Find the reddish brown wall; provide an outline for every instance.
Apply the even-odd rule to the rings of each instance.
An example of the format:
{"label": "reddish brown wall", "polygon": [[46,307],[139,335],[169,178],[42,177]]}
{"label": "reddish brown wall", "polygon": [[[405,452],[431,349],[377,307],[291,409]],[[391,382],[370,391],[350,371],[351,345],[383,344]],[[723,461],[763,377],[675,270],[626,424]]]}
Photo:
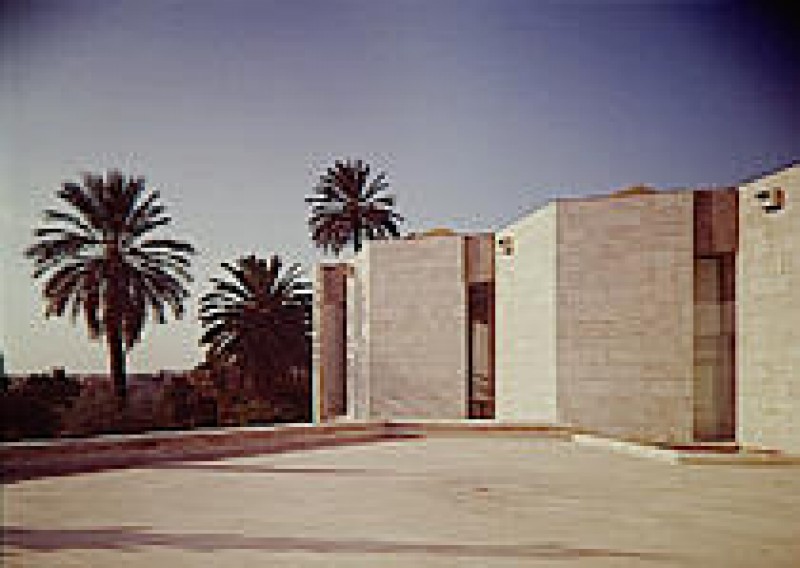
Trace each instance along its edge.
{"label": "reddish brown wall", "polygon": [[346,414],[346,322],[346,282],[348,267],[343,264],[319,266],[316,277],[313,321],[314,339],[312,350],[313,368],[313,411],[315,421],[327,420]]}
{"label": "reddish brown wall", "polygon": [[495,305],[494,258],[494,236],[490,234],[465,236],[465,246],[467,278],[467,313],[468,369],[468,417],[473,418],[494,418],[495,414]]}
{"label": "reddish brown wall", "polygon": [[722,190],[702,190],[694,192],[695,282],[694,295],[694,393],[695,439],[702,441],[734,440],[735,433],[735,272],[738,237],[738,195],[735,189]]}

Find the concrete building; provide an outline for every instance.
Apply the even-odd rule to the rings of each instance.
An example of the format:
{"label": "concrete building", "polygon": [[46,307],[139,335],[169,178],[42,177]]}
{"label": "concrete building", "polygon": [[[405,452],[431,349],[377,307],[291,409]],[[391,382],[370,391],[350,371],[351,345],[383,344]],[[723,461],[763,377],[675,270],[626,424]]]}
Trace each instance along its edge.
{"label": "concrete building", "polygon": [[535,420],[573,424],[604,433],[633,438],[678,441],[730,439],[733,435],[733,351],[730,342],[730,277],[736,241],[736,191],[725,190],[661,192],[582,199],[557,200],[498,233],[497,282],[497,417],[502,420]]}
{"label": "concrete building", "polygon": [[733,441],[800,452],[800,209],[800,166],[795,165],[734,188],[687,191],[634,190],[605,197],[555,200],[494,234],[469,237],[438,233],[421,238],[371,243],[352,263],[321,266],[317,281],[314,360],[316,418],[495,418],[499,420],[569,424],[624,438],[665,442]]}
{"label": "concrete building", "polygon": [[746,183],[739,188],[739,248],[737,266],[736,309],[737,391],[737,437],[742,443],[782,449],[800,454],[800,163]]}
{"label": "concrete building", "polygon": [[404,239],[369,242],[353,262],[322,265],[318,268],[314,315],[313,374],[315,416],[321,420],[344,416],[361,419],[492,417],[494,356],[493,319],[493,235],[460,235],[442,230]]}

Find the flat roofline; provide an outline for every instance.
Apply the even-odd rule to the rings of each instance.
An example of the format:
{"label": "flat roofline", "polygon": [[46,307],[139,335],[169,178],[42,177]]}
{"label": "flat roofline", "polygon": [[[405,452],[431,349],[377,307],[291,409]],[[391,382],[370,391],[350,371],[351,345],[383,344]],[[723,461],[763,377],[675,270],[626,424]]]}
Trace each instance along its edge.
{"label": "flat roofline", "polygon": [[617,194],[613,193],[597,194],[582,196],[556,197],[549,199],[543,204],[530,209],[513,219],[495,233],[498,233],[508,229],[535,212],[542,210],[550,206],[558,203],[589,202],[607,200],[621,200],[633,198],[637,198],[667,194],[692,193],[703,191],[735,191],[738,186],[703,186],[692,188],[669,188],[661,189],[653,188],[653,192],[645,193]]}
{"label": "flat roofline", "polygon": [[[369,242],[375,242],[399,240],[423,240],[427,238],[444,237],[470,237],[494,234],[494,231],[489,230],[483,231],[470,231],[468,232],[449,229],[435,228],[435,229],[416,231],[411,231],[406,235],[392,239],[382,239]],[[450,231],[448,233],[439,231]]]}
{"label": "flat roofline", "polygon": [[496,231],[468,232],[458,232],[454,231],[450,234],[440,233],[427,234],[426,232],[410,232],[399,237],[370,240],[364,242],[362,250],[352,258],[356,258],[364,252],[368,247],[388,244],[418,242],[436,238],[460,238],[479,237],[483,236],[488,237],[493,237]]}
{"label": "flat roofline", "polygon": [[681,187],[675,188],[655,189],[649,193],[617,194],[616,193],[602,194],[574,197],[560,197],[554,198],[549,202],[563,202],[586,201],[609,200],[616,200],[651,196],[665,194],[694,193],[702,191],[728,191],[735,190],[737,186],[701,186],[692,188],[685,188]]}

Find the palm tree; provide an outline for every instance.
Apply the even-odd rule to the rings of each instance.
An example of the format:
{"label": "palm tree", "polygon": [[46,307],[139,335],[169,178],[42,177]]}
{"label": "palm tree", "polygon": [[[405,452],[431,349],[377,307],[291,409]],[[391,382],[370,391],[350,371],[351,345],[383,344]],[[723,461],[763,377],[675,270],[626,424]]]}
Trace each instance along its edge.
{"label": "palm tree", "polygon": [[268,261],[252,255],[238,259],[235,263],[221,263],[227,273],[226,278],[212,278],[213,290],[202,297],[199,318],[205,330],[200,343],[208,346],[207,359],[214,364],[223,366],[230,365],[242,369],[248,377],[256,380],[262,390],[278,388],[291,369],[308,366],[309,353],[308,342],[308,281],[300,278],[301,270],[296,264],[284,270],[280,257],[274,254]]}
{"label": "palm tree", "polygon": [[316,245],[326,251],[331,250],[338,255],[347,244],[352,242],[355,252],[360,252],[363,240],[399,236],[397,224],[404,219],[392,210],[394,203],[394,196],[384,194],[388,188],[385,173],[380,173],[369,181],[370,167],[360,160],[338,161],[321,176],[315,188],[315,194],[305,199],[312,206],[309,221],[312,239]]}
{"label": "palm tree", "polygon": [[139,340],[148,316],[159,323],[166,323],[165,309],[168,304],[176,318],[182,318],[184,300],[189,296],[184,284],[192,281],[188,271],[194,248],[185,242],[150,236],[151,231],[171,222],[160,202],[160,192],[146,188],[144,178],[125,177],[118,171],[110,171],[105,176],[88,173],[83,175],[82,183],[65,182],[56,195],[70,207],[66,210],[46,209],[44,215],[47,225],[34,231],[34,236],[39,240],[25,251],[25,256],[34,261],[34,279],[46,279],[42,294],[47,304],[45,316],[63,316],[69,307],[73,321],[83,311],[90,337],[96,339],[105,336],[109,352],[111,374],[120,405],[124,405],[126,393],[126,355]]}

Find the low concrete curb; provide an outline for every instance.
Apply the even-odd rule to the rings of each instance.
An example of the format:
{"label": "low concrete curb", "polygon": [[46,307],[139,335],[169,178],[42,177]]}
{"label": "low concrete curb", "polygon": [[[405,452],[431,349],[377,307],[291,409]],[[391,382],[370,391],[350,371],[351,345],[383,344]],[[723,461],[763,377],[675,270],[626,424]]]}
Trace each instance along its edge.
{"label": "low concrete curb", "polygon": [[451,420],[392,420],[384,423],[388,432],[397,435],[403,435],[433,437],[465,437],[478,435],[485,436],[512,437],[542,437],[569,440],[575,431],[571,427],[544,423],[508,422],[498,422],[491,420],[471,420],[467,421]]}
{"label": "low concrete curb", "polygon": [[800,465],[800,456],[765,451],[757,449],[744,450],[732,452],[728,451],[724,452],[714,451],[714,446],[709,446],[708,450],[687,451],[640,444],[588,434],[575,434],[571,437],[575,443],[588,446],[598,447],[638,457],[650,458],[677,464],[700,465],[738,465],[775,466]]}

